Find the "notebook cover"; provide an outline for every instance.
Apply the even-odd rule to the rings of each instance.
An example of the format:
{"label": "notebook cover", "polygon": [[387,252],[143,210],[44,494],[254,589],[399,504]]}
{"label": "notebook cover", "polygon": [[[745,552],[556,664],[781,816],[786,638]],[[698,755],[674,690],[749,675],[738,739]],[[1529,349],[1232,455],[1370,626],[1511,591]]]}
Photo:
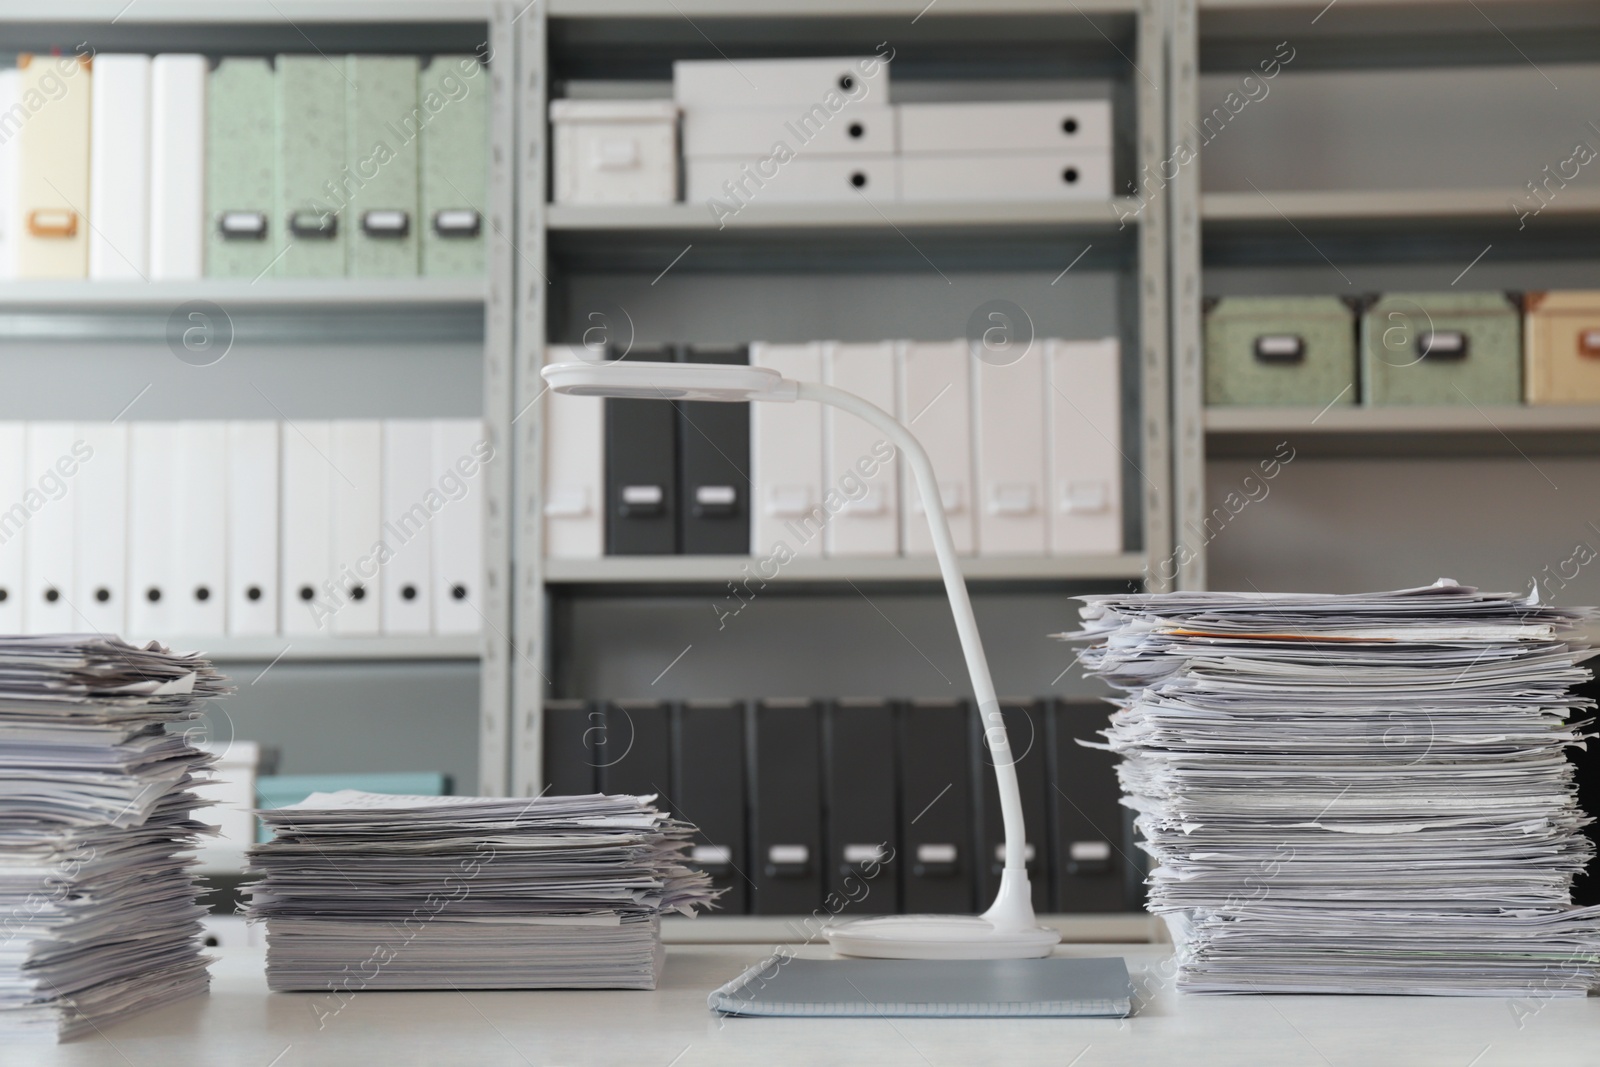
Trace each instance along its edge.
{"label": "notebook cover", "polygon": [[837,959],[804,959],[778,955],[767,958],[709,995],[709,1008],[727,1014],[760,1016],[980,1017],[1127,1016],[1130,1012],[1130,982],[1122,958],[1072,958],[920,961]]}

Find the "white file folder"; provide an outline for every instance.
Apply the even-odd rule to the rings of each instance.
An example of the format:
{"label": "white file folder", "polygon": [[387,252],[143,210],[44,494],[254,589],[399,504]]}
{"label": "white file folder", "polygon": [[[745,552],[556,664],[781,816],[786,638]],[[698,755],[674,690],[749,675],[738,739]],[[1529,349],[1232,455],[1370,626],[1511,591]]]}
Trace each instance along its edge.
{"label": "white file folder", "polygon": [[429,634],[433,627],[431,603],[431,543],[435,514],[429,503],[443,499],[432,473],[432,424],[425,420],[386,420],[383,425],[382,533],[391,556],[382,569],[382,629],[385,634]]}
{"label": "white file folder", "polygon": [[215,637],[226,633],[226,502],[227,440],[226,423],[219,421],[195,421],[179,423],[176,454],[177,512],[171,535],[177,548],[174,585],[176,631],[184,636]]}
{"label": "white file folder", "polygon": [[[16,277],[19,233],[21,215],[18,209],[19,149],[20,139],[16,130],[10,130],[0,141],[0,280]],[[0,69],[0,115],[14,114],[13,108],[20,103],[21,80],[20,73],[16,68]],[[19,627],[5,632],[21,632]]]}
{"label": "white file folder", "polygon": [[190,54],[165,54],[156,56],[151,65],[150,196],[150,280],[190,280],[202,277],[205,234],[205,181],[207,66],[206,56]]}
{"label": "white file folder", "polygon": [[970,153],[979,155],[1088,149],[1109,150],[1112,146],[1112,118],[1109,100],[1094,100],[1002,102],[916,103],[898,105],[900,152],[909,155],[927,153]]}
{"label": "white file folder", "polygon": [[281,429],[280,578],[280,632],[286,635],[331,636],[335,589],[332,580],[332,487],[336,477],[330,462],[333,450],[331,422],[303,420],[285,423]]}
{"label": "white file folder", "polygon": [[279,501],[279,424],[270,420],[229,422],[227,453],[228,602],[226,614],[229,635],[267,636],[278,634],[279,579],[278,556]]}
{"label": "white file folder", "polygon": [[775,169],[763,168],[760,157],[694,157],[685,161],[686,200],[694,203],[716,198],[731,210],[746,202],[850,202],[891,203],[898,199],[899,162],[893,155],[827,156],[801,155]]}
{"label": "white file folder", "polygon": [[[973,376],[978,491],[978,554],[982,556],[1043,556],[1047,551],[1048,535],[1045,505],[1045,359],[1042,342],[1035,340],[1016,361],[1002,365],[974,357]],[[990,350],[992,358],[1011,358],[1009,354],[996,355]]]}
{"label": "white file folder", "polygon": [[[604,399],[570,395],[547,390],[534,409],[545,425],[544,486],[545,556],[554,559],[595,559],[604,554]],[[582,347],[553,346],[547,350],[546,363],[573,361],[590,356]]]}
{"label": "white file folder", "polygon": [[[882,433],[858,417],[830,406],[823,408],[825,484],[838,493],[843,502],[826,527],[825,554],[831,556],[897,556],[899,551],[898,463],[895,450]],[[862,344],[829,342],[824,345],[825,382],[854,394],[890,413],[895,409],[896,399],[894,341]]]}
{"label": "white file folder", "polygon": [[1092,341],[1048,341],[1049,477],[1050,550],[1053,554],[1116,553],[1122,551],[1120,348],[1115,337]]}
{"label": "white file folder", "polygon": [[177,515],[176,458],[178,427],[176,423],[134,422],[129,426],[129,470],[128,629],[135,640],[161,639],[176,634],[179,592],[174,580],[174,568],[177,552],[174,529]]}
{"label": "white file folder", "polygon": [[142,54],[102,54],[94,57],[89,158],[90,170],[88,276],[93,279],[146,280],[149,274],[150,224],[150,132],[151,102],[150,57]]}
{"label": "white file folder", "polygon": [[16,206],[21,217],[18,232],[18,276],[26,278],[84,278],[87,273],[89,227],[84,214],[89,210],[89,167],[92,76],[88,56],[52,56],[19,55],[22,100],[42,102],[17,129],[19,159]]}
{"label": "white file folder", "polygon": [[[752,554],[759,559],[769,558],[780,543],[795,556],[821,557],[828,513],[823,509],[823,405],[807,403],[782,404],[759,403],[751,405]],[[822,343],[796,344],[757,343],[750,345],[750,365],[772,368],[791,380],[822,382]]]}
{"label": "white file folder", "polygon": [[479,633],[484,619],[481,613],[482,570],[481,538],[486,479],[482,457],[487,454],[481,420],[437,420],[433,426],[432,476],[445,501],[432,523],[431,552],[434,632],[440,634]]}
{"label": "white file folder", "polygon": [[44,422],[27,424],[26,475],[30,488],[40,493],[40,505],[32,514],[27,525],[24,594],[24,630],[29,633],[79,632],[84,624],[73,609],[77,599],[74,581],[74,525],[82,449],[74,450],[75,425],[63,422]]}
{"label": "white file folder", "polygon": [[751,109],[702,108],[690,111],[683,122],[683,154],[686,159],[705,157],[739,157],[754,162],[772,155],[775,143],[782,143],[796,154],[832,156],[870,154],[893,155],[896,150],[896,109],[889,106],[860,106],[836,114],[829,112],[813,113],[794,107]]}
{"label": "white file folder", "polygon": [[332,618],[333,632],[340,635],[376,635],[381,632],[381,600],[379,574],[381,554],[377,547],[380,539],[382,472],[382,424],[376,420],[352,420],[333,423],[332,538],[332,572],[340,600]]}
{"label": "white file folder", "polygon": [[108,635],[122,635],[126,629],[128,603],[127,566],[128,536],[128,426],[124,423],[78,423],[75,443],[81,440],[86,457],[82,460],[72,492],[77,494],[75,581],[78,611],[83,628]]}
{"label": "white file folder", "polygon": [[683,60],[673,62],[674,101],[686,108],[702,107],[724,109],[795,107],[798,114],[814,107],[834,112],[863,104],[889,104],[889,63],[871,54],[857,57]]}
{"label": "white file folder", "polygon": [[[971,384],[971,358],[966,340],[898,343],[899,416],[928,452],[938,480],[939,490],[957,553],[970,556],[975,550]],[[923,501],[907,464],[902,464],[902,552],[908,556],[932,556],[934,549]]]}
{"label": "white file folder", "polygon": [[26,474],[26,434],[23,422],[0,423],[0,506],[5,510],[0,510],[0,633],[24,633],[22,606],[26,535],[26,529],[33,513],[26,495],[29,484]]}

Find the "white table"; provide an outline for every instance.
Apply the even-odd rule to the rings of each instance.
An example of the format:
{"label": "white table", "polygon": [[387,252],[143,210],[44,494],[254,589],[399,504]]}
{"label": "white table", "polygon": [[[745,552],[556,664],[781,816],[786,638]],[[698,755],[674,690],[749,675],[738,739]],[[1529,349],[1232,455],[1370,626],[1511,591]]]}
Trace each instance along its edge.
{"label": "white table", "polygon": [[[654,992],[359,993],[319,1028],[313,1004],[337,1005],[315,994],[268,994],[259,950],[226,951],[214,967],[212,993],[55,1048],[0,1047],[0,1065],[26,1067],[65,1064],[105,1067],[301,1067],[305,1065],[403,1065],[691,1067],[708,1063],[759,1067],[847,1063],[966,1067],[978,1064],[1092,1067],[1117,1064],[1249,1067],[1386,1067],[1393,1064],[1428,1064],[1446,1067],[1600,1064],[1600,999],[1515,1002],[1474,998],[1178,996],[1168,983],[1169,945],[1074,945],[1057,950],[1064,954],[1125,956],[1142,1006],[1129,1020],[718,1019],[706,1009],[706,993],[768,954],[770,945],[671,945],[662,987]],[[826,948],[805,947],[803,954],[827,955]]]}

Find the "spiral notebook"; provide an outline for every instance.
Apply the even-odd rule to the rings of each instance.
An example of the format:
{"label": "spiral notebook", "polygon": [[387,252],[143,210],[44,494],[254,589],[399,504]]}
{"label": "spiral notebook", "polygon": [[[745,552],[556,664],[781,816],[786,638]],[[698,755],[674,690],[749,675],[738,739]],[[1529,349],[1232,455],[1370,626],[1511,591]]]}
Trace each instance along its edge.
{"label": "spiral notebook", "polygon": [[1073,958],[917,961],[848,959],[807,959],[774,954],[709,995],[708,1007],[723,1014],[751,1016],[1001,1017],[1128,1016],[1131,991],[1126,965],[1121,958]]}

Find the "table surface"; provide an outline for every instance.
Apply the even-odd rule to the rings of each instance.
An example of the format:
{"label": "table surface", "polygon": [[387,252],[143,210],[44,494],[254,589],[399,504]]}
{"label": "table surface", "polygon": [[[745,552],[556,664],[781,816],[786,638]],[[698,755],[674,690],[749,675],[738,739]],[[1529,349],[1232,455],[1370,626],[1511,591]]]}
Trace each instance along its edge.
{"label": "table surface", "polygon": [[[1127,1020],[769,1019],[717,1018],[706,1007],[707,994],[771,952],[771,945],[681,944],[670,946],[663,982],[654,992],[359,992],[344,1004],[316,994],[271,994],[266,990],[260,949],[223,950],[213,968],[212,992],[57,1047],[3,1047],[0,1063],[18,1065],[299,1067],[303,1065],[403,1065],[695,1067],[699,1065],[904,1064],[928,1067],[986,1064],[1097,1067],[1116,1064],[1263,1067],[1425,1064],[1458,1067],[1514,1065],[1600,1064],[1600,998],[1513,1001],[1477,998],[1299,996],[1201,997],[1172,991],[1170,945],[1070,945],[1056,950],[1064,956],[1124,956],[1133,979],[1139,1012]],[[825,946],[801,946],[797,954],[827,956]]]}

